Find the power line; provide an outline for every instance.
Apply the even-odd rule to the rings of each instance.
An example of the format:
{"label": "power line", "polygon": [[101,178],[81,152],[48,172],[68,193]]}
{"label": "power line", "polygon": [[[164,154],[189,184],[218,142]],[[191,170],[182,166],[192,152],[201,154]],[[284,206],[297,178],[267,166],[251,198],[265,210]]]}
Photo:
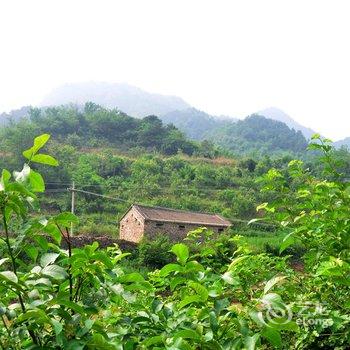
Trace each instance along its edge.
{"label": "power line", "polygon": [[74,188],[69,188],[66,190],[73,192],[78,192],[87,194],[92,195],[98,197],[104,198],[112,200],[121,201],[126,203],[130,203],[130,201],[129,200],[121,199],[123,198],[112,197],[100,194],[94,193],[89,191],[81,190]]}
{"label": "power line", "polygon": [[[118,197],[113,197],[95,193],[90,191],[81,190],[74,187],[73,188],[61,189],[54,192],[57,192],[70,191],[72,194],[77,192],[95,196],[98,197],[107,199],[112,200],[119,201],[130,204],[131,202],[130,200],[126,200]],[[260,222],[256,222],[255,221],[254,226],[259,226],[267,228],[267,227],[272,228],[274,228],[274,225],[271,225],[267,223]],[[237,219],[233,219],[233,218],[229,220],[233,223],[235,223],[248,224],[248,220]]]}
{"label": "power line", "polygon": [[[251,186],[236,184],[237,185],[233,185],[223,188],[209,188],[206,186],[196,186],[192,188],[184,186],[178,186],[172,190],[197,190],[216,191],[220,191],[229,190],[235,188],[243,187],[244,188],[252,188]],[[123,187],[121,186],[115,185],[91,184],[83,183],[79,183],[81,184],[77,184],[77,186],[82,187],[89,187],[110,188],[115,188],[120,189]],[[46,184],[51,185],[71,185],[71,183],[57,182],[46,182]],[[166,190],[165,188],[159,188],[158,191],[161,191]],[[139,189],[148,189],[144,187],[143,187],[139,187]]]}

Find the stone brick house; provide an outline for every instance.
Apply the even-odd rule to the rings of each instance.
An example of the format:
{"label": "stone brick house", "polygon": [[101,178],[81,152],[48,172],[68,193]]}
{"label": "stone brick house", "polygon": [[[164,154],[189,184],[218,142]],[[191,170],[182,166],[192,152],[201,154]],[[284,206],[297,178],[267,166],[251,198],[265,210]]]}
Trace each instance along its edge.
{"label": "stone brick house", "polygon": [[172,241],[177,241],[183,239],[189,231],[193,230],[199,227],[207,227],[218,233],[223,231],[231,225],[229,221],[218,215],[205,213],[193,212],[157,207],[150,207],[137,204],[133,204],[120,220],[120,232],[119,237],[123,240],[138,243],[146,234],[149,239],[159,234],[168,234]]}

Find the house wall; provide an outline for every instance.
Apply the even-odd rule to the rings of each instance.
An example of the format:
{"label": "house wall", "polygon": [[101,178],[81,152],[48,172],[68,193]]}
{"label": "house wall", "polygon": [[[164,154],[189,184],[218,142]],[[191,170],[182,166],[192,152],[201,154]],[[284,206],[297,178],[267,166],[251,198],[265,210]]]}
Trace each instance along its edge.
{"label": "house wall", "polygon": [[[203,227],[203,225],[193,224],[183,224],[164,222],[145,221],[144,228],[145,235],[149,238],[153,238],[159,234],[167,234],[172,241],[177,241],[182,240],[186,236],[188,232],[196,229],[199,227]],[[211,229],[216,233],[220,232],[227,227],[215,226],[207,226]]]}
{"label": "house wall", "polygon": [[143,238],[144,232],[144,219],[133,207],[123,218],[120,222],[119,237],[120,239],[128,241],[137,243]]}

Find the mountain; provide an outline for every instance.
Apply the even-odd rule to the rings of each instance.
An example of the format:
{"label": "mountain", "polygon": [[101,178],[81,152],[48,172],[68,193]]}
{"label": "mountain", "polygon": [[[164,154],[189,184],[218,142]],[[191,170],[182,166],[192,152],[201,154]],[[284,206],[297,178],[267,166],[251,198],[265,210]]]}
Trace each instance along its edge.
{"label": "mountain", "polygon": [[347,138],[334,142],[334,146],[337,148],[343,147],[343,146],[348,148],[350,151],[350,137],[347,137]]}
{"label": "mountain", "polygon": [[220,128],[215,129],[208,135],[208,139],[223,147],[228,149],[237,154],[255,156],[289,153],[295,153],[302,152],[306,149],[308,142],[301,132],[289,128],[285,123],[267,118],[259,115],[252,115],[235,123],[230,123]]}
{"label": "mountain", "polygon": [[214,129],[222,127],[237,120],[233,118],[227,117],[218,117],[210,115],[202,111],[198,110],[194,108],[189,108],[181,111],[177,110],[165,114],[160,117],[162,121],[166,124],[173,124],[179,129],[185,133],[187,137],[196,140],[203,140],[210,131]]}
{"label": "mountain", "polygon": [[149,115],[162,115],[175,110],[182,110],[191,107],[184,100],[178,97],[150,93],[136,87],[127,84],[117,83],[95,82],[87,82],[83,83],[77,83],[64,85],[55,89],[42,100],[41,106],[66,105],[71,103],[79,105],[83,105],[87,102],[91,101],[100,105],[106,108],[117,108],[131,116],[138,117],[143,117]]}
{"label": "mountain", "polygon": [[294,120],[288,115],[283,111],[279,109],[274,107],[270,107],[260,111],[256,113],[256,114],[278,121],[285,123],[288,127],[295,129],[297,131],[301,131],[303,135],[304,135],[306,139],[310,139],[312,135],[316,133],[315,131],[300,124]]}
{"label": "mountain", "polygon": [[21,119],[27,115],[31,107],[29,106],[24,106],[19,109],[13,110],[8,113],[1,113],[0,116],[0,126],[2,126],[6,124],[10,121],[17,121]]}

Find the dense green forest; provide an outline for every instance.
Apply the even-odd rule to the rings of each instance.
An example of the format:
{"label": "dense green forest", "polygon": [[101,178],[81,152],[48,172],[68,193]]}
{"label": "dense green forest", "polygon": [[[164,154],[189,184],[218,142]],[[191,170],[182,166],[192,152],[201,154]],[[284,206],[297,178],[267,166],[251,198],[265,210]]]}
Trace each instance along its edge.
{"label": "dense green forest", "polygon": [[216,139],[218,144],[230,150],[236,155],[247,154],[257,157],[268,154],[280,154],[287,153],[297,155],[305,152],[308,143],[302,133],[289,128],[286,124],[257,115],[253,115],[242,120],[220,127],[209,132],[208,139]]}
{"label": "dense green forest", "polygon": [[229,150],[237,157],[244,155],[251,156],[257,158],[267,155],[271,155],[280,156],[284,154],[292,154],[296,156],[301,156],[305,151],[308,143],[301,132],[288,127],[285,123],[267,118],[261,115],[251,115],[242,120],[225,117],[215,117],[193,108],[185,110],[170,112],[161,117],[164,123],[173,124],[182,131],[191,139],[198,140],[209,140]]}

